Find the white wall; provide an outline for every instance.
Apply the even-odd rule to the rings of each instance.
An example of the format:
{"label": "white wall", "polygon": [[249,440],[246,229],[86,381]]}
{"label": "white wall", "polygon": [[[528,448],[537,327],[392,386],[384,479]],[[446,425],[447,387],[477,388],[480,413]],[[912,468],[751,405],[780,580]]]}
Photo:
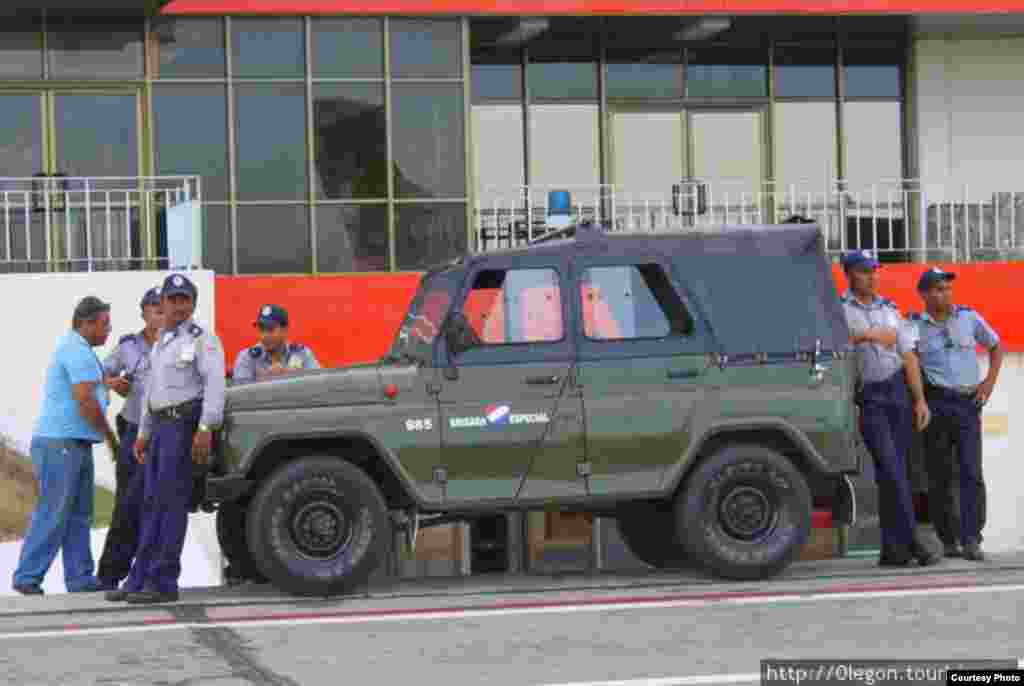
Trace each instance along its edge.
{"label": "white wall", "polygon": [[[1024,406],[1019,402],[1013,407],[1011,399],[1024,397],[1024,354],[1017,353],[1006,356],[994,393],[984,411],[983,472],[987,488],[988,508],[984,548],[991,552],[1024,550],[1024,529],[1021,525],[1021,516],[1024,511],[1024,465],[1020,458],[1024,451],[1024,430],[1015,427],[1024,427]],[[985,365],[982,372],[987,371],[987,358],[983,358]]]}
{"label": "white wall", "polygon": [[[915,73],[913,77],[917,99],[917,123],[920,175],[931,197],[936,199],[963,200],[963,186],[967,187],[967,200],[989,201],[993,192],[1024,191],[1021,171],[1024,164],[1024,126],[1021,121],[1024,110],[1024,37],[959,37],[955,35],[923,37],[914,40]],[[944,188],[947,198],[941,197]]]}
{"label": "white wall", "polygon": [[[27,454],[32,432],[40,407],[46,371],[57,340],[69,329],[74,306],[83,296],[94,295],[111,304],[112,334],[103,348],[95,349],[101,360],[112,350],[122,335],[140,330],[142,326],[139,303],[146,290],[162,283],[169,272],[143,271],[139,272],[107,272],[17,275],[0,275],[0,289],[12,327],[5,345],[6,364],[0,400],[0,431],[6,434]],[[214,272],[204,270],[189,273],[199,292],[196,322],[212,329],[215,321]],[[190,536],[200,542],[212,563],[219,565],[219,555],[211,516],[192,515]],[[113,490],[115,479],[114,464],[106,447],[101,444],[94,449],[97,482]],[[112,423],[124,401],[113,392],[109,416]]]}

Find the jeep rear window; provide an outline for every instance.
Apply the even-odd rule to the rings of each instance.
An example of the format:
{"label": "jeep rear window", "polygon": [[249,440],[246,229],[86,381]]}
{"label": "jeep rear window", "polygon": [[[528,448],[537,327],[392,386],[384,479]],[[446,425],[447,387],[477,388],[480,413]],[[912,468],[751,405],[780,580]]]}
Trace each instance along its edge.
{"label": "jeep rear window", "polygon": [[584,270],[579,284],[585,335],[590,339],[606,341],[667,337],[671,335],[688,335],[693,329],[693,320],[662,267],[655,263],[591,267]]}

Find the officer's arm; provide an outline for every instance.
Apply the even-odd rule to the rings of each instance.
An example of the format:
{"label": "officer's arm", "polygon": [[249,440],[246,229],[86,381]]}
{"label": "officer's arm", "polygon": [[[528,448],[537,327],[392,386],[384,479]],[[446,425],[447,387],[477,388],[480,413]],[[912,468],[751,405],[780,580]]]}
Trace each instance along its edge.
{"label": "officer's arm", "polygon": [[199,353],[197,357],[198,370],[202,379],[204,389],[203,396],[203,404],[200,423],[210,427],[220,426],[223,420],[226,384],[224,351],[219,340],[215,335],[208,333],[199,341]]}
{"label": "officer's arm", "polygon": [[232,377],[233,381],[248,381],[253,380],[254,376],[249,360],[250,356],[248,349],[244,349],[237,355],[233,370]]}
{"label": "officer's arm", "polygon": [[989,350],[989,368],[983,383],[990,387],[994,387],[1002,366],[1004,354],[1000,344],[1000,339],[997,333],[977,311],[973,312],[975,319],[975,327],[974,336],[976,341]]}
{"label": "officer's arm", "polygon": [[102,364],[106,375],[111,376],[117,376],[126,368],[121,354],[122,350],[122,345],[118,344],[114,349],[109,356],[106,357]]}
{"label": "officer's arm", "polygon": [[142,410],[139,427],[138,438],[144,440],[148,438],[151,428],[150,403],[152,389],[157,384],[158,370],[156,363],[156,351],[155,348],[149,353],[150,357],[151,371],[149,381],[145,385],[142,401]]}

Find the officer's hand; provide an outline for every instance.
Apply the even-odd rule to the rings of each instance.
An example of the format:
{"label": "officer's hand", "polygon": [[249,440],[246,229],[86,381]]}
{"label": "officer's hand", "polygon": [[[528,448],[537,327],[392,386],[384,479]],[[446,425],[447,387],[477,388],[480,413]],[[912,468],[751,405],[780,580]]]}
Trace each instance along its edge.
{"label": "officer's hand", "polygon": [[987,381],[983,381],[977,388],[974,398],[976,404],[980,407],[985,405],[989,399],[993,390],[993,385]]}
{"label": "officer's hand", "polygon": [[923,431],[930,422],[931,416],[930,410],[926,401],[924,399],[919,401],[915,402],[914,408],[915,420],[915,425],[918,431]]}
{"label": "officer's hand", "polygon": [[131,388],[131,384],[125,377],[109,377],[106,385],[120,396],[125,397],[130,393]]}
{"label": "officer's hand", "polygon": [[895,329],[879,327],[870,330],[871,337],[874,342],[885,347],[895,347],[898,341],[898,335]]}
{"label": "officer's hand", "polygon": [[192,454],[193,460],[196,464],[204,465],[207,464],[212,447],[212,432],[206,431],[202,432],[196,432],[193,442]]}
{"label": "officer's hand", "polygon": [[135,458],[139,464],[145,464],[146,458],[146,451],[148,442],[146,438],[140,437],[135,441],[134,450]]}

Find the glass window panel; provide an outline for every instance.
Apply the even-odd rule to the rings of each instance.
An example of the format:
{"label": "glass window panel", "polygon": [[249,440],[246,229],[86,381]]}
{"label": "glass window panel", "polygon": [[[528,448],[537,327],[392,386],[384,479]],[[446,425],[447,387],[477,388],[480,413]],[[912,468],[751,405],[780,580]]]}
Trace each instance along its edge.
{"label": "glass window panel", "polygon": [[301,19],[283,18],[232,18],[233,76],[241,78],[300,78],[304,76],[304,51]]}
{"label": "glass window panel", "polygon": [[587,23],[575,18],[555,18],[550,20],[550,30],[528,44],[528,86],[531,98],[550,99],[572,99],[595,100],[597,96],[599,25]]}
{"label": "glass window panel", "polygon": [[617,190],[623,190],[623,197],[617,201],[619,212],[646,214],[661,210],[666,204],[662,201],[666,192],[683,177],[683,133],[682,118],[679,112],[643,111],[615,111],[611,121],[613,178]]}
{"label": "glass window panel", "polygon": [[649,263],[640,265],[598,267],[586,268],[580,280],[581,312],[583,316],[585,336],[595,340],[622,340],[666,337],[673,333],[678,335],[687,333],[692,326],[692,320],[683,303],[675,294],[668,277],[658,264]]}
{"label": "glass window panel", "polygon": [[159,48],[159,59],[155,72],[156,78],[206,78],[223,77],[225,73],[225,54],[223,21],[218,18],[167,18],[159,21],[153,28]]}
{"label": "glass window panel", "polygon": [[287,274],[312,272],[312,256],[307,205],[256,206],[246,205],[237,208],[238,264],[238,274]]}
{"label": "glass window panel", "polygon": [[837,174],[836,113],[834,104],[827,102],[781,102],[776,104],[773,117],[774,131],[775,188],[789,207],[795,203],[800,206],[790,208],[789,214],[803,213],[802,206],[820,204],[823,200]]}
{"label": "glass window panel", "polygon": [[393,19],[390,23],[391,70],[394,78],[460,78],[462,73],[462,54],[461,27],[458,20],[402,19]]}
{"label": "glass window panel", "polygon": [[229,207],[222,205],[211,205],[203,203],[203,266],[214,271],[218,274],[232,274],[231,238],[229,216]]}
{"label": "glass window panel", "polygon": [[474,103],[497,99],[522,101],[522,66],[517,64],[474,64],[472,68],[472,97]]}
{"label": "glass window panel", "polygon": [[578,105],[561,104],[531,106],[530,116],[531,142],[530,177],[531,185],[541,187],[568,186],[596,186],[599,182],[598,106],[594,105]]}
{"label": "glass window panel", "polygon": [[687,57],[687,96],[692,98],[713,97],[767,97],[768,70],[767,65],[768,49],[758,47],[709,47],[689,50]]}
{"label": "glass window panel", "polygon": [[156,173],[160,175],[201,175],[203,200],[224,200],[228,195],[227,150],[226,92],[225,86],[211,85],[156,84],[153,90],[153,111]]}
{"label": "glass window panel", "polygon": [[466,183],[463,102],[462,86],[458,84],[395,84],[392,89],[393,117],[394,192],[398,198],[460,198],[466,196]]}
{"label": "glass window panel", "polygon": [[[5,177],[30,177],[37,173],[43,172],[42,149],[42,97],[38,94],[15,95],[11,94],[0,94],[0,169]],[[19,190],[12,186],[0,188],[0,190]]]}
{"label": "glass window panel", "polygon": [[497,345],[556,342],[564,338],[563,306],[557,272],[552,269],[486,270],[478,273],[463,305],[463,312],[477,336],[484,345]]}
{"label": "glass window panel", "polygon": [[383,78],[383,23],[381,19],[361,18],[313,18],[311,26],[312,60],[311,70],[313,78]]}
{"label": "glass window panel", "polygon": [[775,93],[777,97],[835,97],[835,47],[828,45],[819,45],[814,47],[782,45],[776,47],[775,58]]}
{"label": "glass window panel", "polygon": [[395,205],[396,269],[400,271],[421,270],[446,262],[466,254],[467,250],[466,210],[464,204],[419,203]]}
{"label": "glass window panel", "polygon": [[382,205],[321,205],[316,208],[317,220],[318,271],[323,273],[385,271],[389,269],[389,252],[387,206]]}
{"label": "glass window panel", "polygon": [[4,22],[5,26],[0,32],[0,79],[42,79],[43,54],[41,21],[37,19],[19,20],[15,21],[5,18]]}
{"label": "glass window panel", "polygon": [[283,200],[304,198],[306,191],[305,89],[303,85],[277,84],[269,85],[239,84],[236,89],[238,195],[241,200]]}
{"label": "glass window panel", "polygon": [[844,58],[846,77],[846,97],[888,97],[897,98],[901,97],[902,46],[886,44],[875,46],[848,46],[844,48]]}
{"label": "glass window panel", "polygon": [[137,107],[135,94],[100,95],[84,94],[57,94],[54,99],[58,172],[71,176],[135,176],[138,170]]}
{"label": "glass window panel", "polygon": [[[472,109],[473,125],[473,146],[474,174],[477,186],[477,196],[481,210],[493,209],[492,205],[499,195],[515,204],[514,198],[520,197],[520,188],[525,184],[524,171],[524,131],[522,106],[517,104],[491,104],[487,105],[474,105]],[[501,206],[508,207],[507,201]]]}
{"label": "glass window panel", "polygon": [[528,85],[531,99],[595,99],[597,95],[597,64],[592,62],[559,62],[537,63],[528,64]]}
{"label": "glass window panel", "polygon": [[[888,183],[887,189],[894,187],[891,182],[902,177],[901,103],[894,101],[863,102],[848,102],[844,104],[844,123],[846,175],[850,192],[865,193],[861,200],[870,201],[869,193],[872,185]],[[885,202],[888,198],[884,190],[878,200]]]}
{"label": "glass window panel", "polygon": [[67,16],[58,16],[48,20],[48,38],[50,79],[125,79],[140,78],[143,74],[143,22],[113,23]]}
{"label": "glass window panel", "polygon": [[608,97],[613,98],[681,98],[683,89],[682,82],[682,66],[678,64],[658,63],[608,63],[607,68],[607,81]]}
{"label": "glass window panel", "polygon": [[386,123],[383,85],[371,84],[319,84],[314,86],[313,109],[315,132],[316,167],[315,180],[319,197],[332,199],[347,198],[387,198],[387,168]]}

